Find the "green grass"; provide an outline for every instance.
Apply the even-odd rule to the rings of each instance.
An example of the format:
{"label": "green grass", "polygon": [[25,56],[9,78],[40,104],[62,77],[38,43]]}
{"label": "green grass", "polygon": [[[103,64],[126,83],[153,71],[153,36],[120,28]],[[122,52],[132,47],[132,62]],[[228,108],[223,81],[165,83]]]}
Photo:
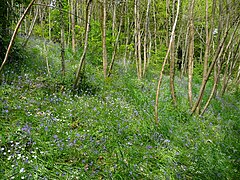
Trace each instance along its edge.
{"label": "green grass", "polygon": [[[157,75],[150,71],[147,78],[139,81],[134,72],[125,72],[121,70],[121,66],[116,64],[113,76],[105,81],[103,77],[101,68],[92,67],[91,63],[86,64],[85,85],[80,93],[75,96],[71,90],[76,65],[79,59],[78,54],[74,56],[68,51],[67,56],[67,70],[65,79],[61,78],[60,65],[60,54],[59,47],[54,44],[48,44],[50,50],[48,54],[51,72],[51,77],[46,74],[45,58],[46,54],[42,53],[41,42],[32,41],[24,64],[16,70],[16,65],[6,67],[0,88],[0,179],[94,179],[240,179],[239,168],[240,149],[239,134],[240,124],[239,120],[240,114],[239,93],[228,94],[223,98],[215,98],[204,117],[190,116],[186,91],[187,87],[186,79],[176,79],[176,89],[179,107],[174,108],[171,103],[171,98],[169,90],[168,77],[164,78],[160,99],[159,110],[159,126],[154,125],[154,115],[153,111],[157,81]],[[194,89],[200,86],[195,84]],[[91,62],[88,56],[87,61]]]}

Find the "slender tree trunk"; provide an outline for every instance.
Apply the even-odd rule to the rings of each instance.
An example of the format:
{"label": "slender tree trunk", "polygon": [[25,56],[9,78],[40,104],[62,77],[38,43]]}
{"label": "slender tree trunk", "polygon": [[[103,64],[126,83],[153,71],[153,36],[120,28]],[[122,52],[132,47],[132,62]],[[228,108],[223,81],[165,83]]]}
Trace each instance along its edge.
{"label": "slender tree trunk", "polygon": [[[173,35],[173,39],[171,44],[170,53],[170,87],[171,95],[174,107],[175,106],[177,105],[177,102],[175,92],[174,82],[175,70],[175,32]],[[174,24],[175,7],[175,1],[173,1],[172,10],[173,18],[172,20]]]}
{"label": "slender tree trunk", "polygon": [[157,53],[157,49],[158,51],[157,44],[157,27],[156,12],[156,7],[155,0],[152,1],[154,2],[153,9],[153,14],[154,28],[154,49],[156,55]]}
{"label": "slender tree trunk", "polygon": [[120,21],[118,33],[116,39],[114,46],[114,50],[113,50],[111,62],[108,73],[108,76],[109,78],[112,72],[113,67],[115,59],[117,48],[119,40],[120,32],[121,34],[122,21],[122,17],[120,17]]}
{"label": "slender tree trunk", "polygon": [[46,46],[46,39],[44,42],[44,47],[45,57],[46,65],[48,76],[51,76],[49,64],[48,55],[47,56],[48,52],[48,48]]}
{"label": "slender tree trunk", "polygon": [[[126,59],[128,50],[128,46],[130,33],[129,27],[130,29],[129,25],[130,27],[130,20],[129,16],[127,16],[125,22],[126,20],[125,26],[126,32],[125,45],[125,49],[124,53],[123,62],[125,70],[126,70],[126,61],[127,61]],[[125,14],[128,14],[128,1],[126,1],[125,6]]]}
{"label": "slender tree trunk", "polygon": [[155,110],[155,121],[157,125],[159,123],[158,118],[158,104],[159,98],[160,88],[163,76],[164,68],[166,64],[167,60],[171,47],[172,41],[173,43],[173,38],[174,36],[177,23],[179,12],[180,4],[180,0],[178,0],[177,12],[176,15],[174,24],[173,24],[171,36],[168,48],[167,53],[163,62],[162,68],[160,72],[158,84],[156,93]]}
{"label": "slender tree trunk", "polygon": [[185,38],[185,45],[183,49],[182,63],[180,64],[182,64],[181,69],[181,75],[179,76],[183,77],[184,73],[185,75],[187,64],[188,52],[189,36],[189,28],[188,23],[186,27],[187,27]]}
{"label": "slender tree trunk", "polygon": [[[223,18],[222,14],[224,13],[223,10],[223,1],[219,1],[219,13],[218,30],[218,38],[217,42],[219,45],[221,37],[223,34],[224,29],[223,24],[225,19]],[[224,57],[220,57],[215,64],[214,69],[214,79],[215,85],[213,91],[213,97],[211,97],[211,94],[210,96],[211,98],[215,97],[216,95],[217,88],[219,79],[218,73],[220,75],[221,72],[217,72],[221,70],[221,62],[223,58]],[[227,4],[229,4],[228,0],[226,0],[226,7],[225,5],[226,11],[227,19],[225,26],[228,26],[229,22],[229,8],[228,10],[229,5]]]}
{"label": "slender tree trunk", "polygon": [[190,29],[189,40],[190,42],[189,47],[188,70],[188,96],[190,107],[191,109],[192,105],[192,85],[193,73],[193,69],[194,59],[193,61],[194,55],[194,19],[193,21],[194,6],[195,0],[191,0],[190,7],[190,15],[189,19],[190,23]]}
{"label": "slender tree trunk", "polygon": [[[206,41],[204,57],[203,70],[202,85],[204,82],[204,80],[207,76],[208,68],[208,64],[209,52],[211,47],[212,41],[212,36],[214,24],[215,11],[216,7],[216,0],[213,0],[212,9],[211,26],[209,30],[209,25],[208,20],[209,22],[208,10],[209,6],[208,4],[208,0],[206,0],[205,18],[205,22],[206,26],[205,25],[206,33]],[[202,97],[200,97],[199,104],[196,110],[197,115],[198,114],[200,113]]]}
{"label": "slender tree trunk", "polygon": [[151,3],[151,0],[148,0],[146,14],[145,28],[144,35],[144,60],[143,73],[143,77],[145,74],[147,66],[148,58],[147,53],[148,55],[147,51],[148,47],[147,49],[148,36],[149,32],[148,34],[149,26],[149,11]]}
{"label": "slender tree trunk", "polygon": [[205,20],[205,22],[206,26],[205,24],[206,38],[206,45],[204,59],[203,74],[203,79],[206,76],[208,68],[208,60],[209,52],[211,41],[210,42],[211,38],[211,32],[209,36],[209,31],[208,18],[209,20],[208,15],[208,0],[206,0],[206,4],[205,15],[206,13],[205,17],[206,15]]}
{"label": "slender tree trunk", "polygon": [[[202,111],[200,115],[203,115],[205,112],[210,103],[210,102],[212,99],[214,95],[214,93],[217,87],[218,79],[219,79],[221,66],[218,66],[219,69],[218,70],[216,75],[215,75],[216,77],[214,79],[214,84],[210,95]],[[223,51],[223,48],[222,48],[219,54],[221,54],[218,56],[218,60],[219,59]],[[216,61],[218,61],[217,59]]]}
{"label": "slender tree trunk", "polygon": [[71,24],[72,28],[71,26],[72,34],[72,51],[74,52],[76,51],[75,46],[76,48],[75,33],[75,10],[76,2],[77,1],[73,0],[71,2]]}
{"label": "slender tree trunk", "polygon": [[106,40],[106,20],[107,14],[106,7],[107,9],[107,4],[106,0],[103,0],[102,5],[102,47],[103,63],[103,70],[104,78],[108,77],[107,76],[107,55]]}
{"label": "slender tree trunk", "polygon": [[85,31],[85,35],[84,48],[83,53],[81,57],[80,61],[76,74],[76,76],[74,84],[74,89],[76,90],[79,84],[79,81],[81,77],[81,71],[84,63],[87,50],[88,44],[88,36],[90,28],[90,22],[92,10],[92,0],[88,0],[86,8],[86,18]]}
{"label": "slender tree trunk", "polygon": [[7,51],[5,55],[5,57],[2,63],[0,68],[0,72],[2,71],[3,67],[6,62],[11,49],[16,36],[19,28],[26,15],[29,11],[35,1],[36,0],[32,0],[29,4],[28,6],[21,17],[16,26],[13,34],[9,44],[8,47]]}
{"label": "slender tree trunk", "polygon": [[[213,0],[212,9],[211,26],[209,30],[209,25],[208,20],[209,22],[208,9],[209,5],[208,4],[208,0],[206,0],[206,4],[205,15],[206,13],[205,21],[206,37],[206,41],[204,59],[203,71],[202,84],[204,83],[204,79],[206,79],[208,70],[208,64],[209,54],[212,42],[212,37],[214,22],[215,13],[216,5],[216,0]],[[199,104],[196,110],[197,115],[198,114],[200,113],[202,97],[199,97]]]}
{"label": "slender tree trunk", "polygon": [[137,2],[138,4],[138,0],[135,0],[134,3],[134,21],[135,19],[134,26],[135,26],[134,29],[134,40],[135,40],[134,44],[135,52],[134,50],[135,54],[136,63],[137,75],[140,80],[140,71],[139,67],[138,54],[138,27],[137,23],[138,19],[137,13],[138,9]]}
{"label": "slender tree trunk", "polygon": [[[238,59],[236,58],[240,47],[240,41],[238,41],[236,46],[236,50],[234,52],[233,47],[234,49],[235,45],[234,43],[232,49],[229,53],[228,60],[227,60],[225,69],[224,74],[222,85],[222,87],[221,91],[220,96],[223,96],[226,90],[231,74],[230,69],[231,71],[230,66],[230,60]],[[239,67],[238,72],[237,74],[235,83],[238,84],[238,82],[237,82],[240,76],[240,64]]]}
{"label": "slender tree trunk", "polygon": [[[236,84],[240,84],[240,65],[239,63],[238,71],[236,79]],[[223,95],[225,91],[227,89],[225,88],[223,93]]]}
{"label": "slender tree trunk", "polygon": [[171,22],[170,7],[170,0],[166,0],[166,47],[168,47],[169,39],[169,28],[171,23],[169,22]]}
{"label": "slender tree trunk", "polygon": [[219,57],[219,55],[223,47],[224,43],[226,40],[229,30],[228,28],[225,33],[220,42],[216,51],[211,64],[206,75],[203,79],[203,81],[200,89],[198,98],[195,104],[192,109],[192,113],[196,112],[196,109],[199,108],[200,101],[202,100],[206,86],[208,80],[213,69],[215,64]]}
{"label": "slender tree trunk", "polygon": [[31,25],[30,28],[28,35],[23,45],[24,48],[26,46],[29,39],[31,35],[36,22],[38,15],[38,8],[36,8],[36,13],[33,20]]}
{"label": "slender tree trunk", "polygon": [[[115,32],[116,18],[116,4],[115,0],[113,2],[113,10],[112,25],[112,34],[114,40],[115,38]],[[112,46],[114,47],[114,42],[113,40]]]}
{"label": "slender tree trunk", "polygon": [[147,61],[148,59],[147,63],[147,66],[149,66],[150,61],[151,57],[152,45],[152,35],[150,31],[149,32],[149,37],[148,35],[149,39],[149,43],[148,52],[147,57],[148,55]]}
{"label": "slender tree trunk", "polygon": [[[229,51],[229,53],[228,58],[226,64],[224,75],[223,79],[223,83],[221,92],[225,91],[223,90],[225,85],[224,85],[226,81],[225,82],[226,78],[226,73],[228,73],[230,58],[233,51],[232,51],[233,49],[233,47],[231,51]],[[238,22],[238,24],[235,28],[233,32],[229,41],[229,43],[228,43],[223,56],[223,60],[225,58],[226,54],[227,53],[229,48],[232,43],[234,37],[239,24]],[[239,47],[239,46],[240,45],[236,46]]]}
{"label": "slender tree trunk", "polygon": [[65,74],[65,36],[64,38],[65,34],[64,32],[65,32],[64,18],[63,13],[63,6],[62,2],[63,4],[62,0],[61,1],[59,0],[60,15],[61,23],[60,22],[61,26],[61,59],[62,69],[61,69],[63,77]]}
{"label": "slender tree trunk", "polygon": [[[49,7],[49,12],[48,13],[49,17],[48,15],[48,21],[49,25],[48,26],[49,40],[51,41],[51,7]],[[50,5],[49,4],[49,6],[50,6]]]}
{"label": "slender tree trunk", "polygon": [[[24,36],[28,34],[27,29],[28,29],[27,24],[28,26],[27,18],[27,16],[24,20]],[[31,11],[30,12],[31,14]]]}
{"label": "slender tree trunk", "polygon": [[139,69],[138,67],[139,71],[139,77],[141,80],[142,76],[142,65],[141,50],[141,34],[140,29],[141,31],[140,27],[141,29],[140,24],[140,0],[136,0],[137,6],[137,14],[136,12],[137,18],[136,24],[137,28],[137,47],[138,53],[137,51],[138,55],[138,61]]}

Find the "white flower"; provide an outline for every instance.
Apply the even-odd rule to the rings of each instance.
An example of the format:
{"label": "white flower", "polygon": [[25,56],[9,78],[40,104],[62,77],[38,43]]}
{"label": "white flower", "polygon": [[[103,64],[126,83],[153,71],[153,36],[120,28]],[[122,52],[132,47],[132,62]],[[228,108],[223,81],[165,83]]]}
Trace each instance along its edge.
{"label": "white flower", "polygon": [[26,171],[24,170],[26,169],[22,168],[20,169],[20,173],[22,173]]}

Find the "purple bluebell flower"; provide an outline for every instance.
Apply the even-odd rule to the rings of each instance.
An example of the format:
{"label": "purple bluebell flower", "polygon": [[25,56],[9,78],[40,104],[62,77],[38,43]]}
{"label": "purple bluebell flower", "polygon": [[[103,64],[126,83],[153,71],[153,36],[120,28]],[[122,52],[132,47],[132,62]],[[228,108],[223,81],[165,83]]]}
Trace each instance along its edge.
{"label": "purple bluebell flower", "polygon": [[29,134],[30,134],[31,128],[27,123],[22,129],[22,131],[27,132]]}
{"label": "purple bluebell flower", "polygon": [[153,147],[149,145],[145,148],[150,149],[154,148]]}

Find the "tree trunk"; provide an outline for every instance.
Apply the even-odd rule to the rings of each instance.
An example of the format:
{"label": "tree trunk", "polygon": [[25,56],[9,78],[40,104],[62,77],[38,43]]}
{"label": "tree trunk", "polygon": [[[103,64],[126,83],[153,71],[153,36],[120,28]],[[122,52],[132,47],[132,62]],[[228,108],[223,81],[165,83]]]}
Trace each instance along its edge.
{"label": "tree trunk", "polygon": [[48,56],[47,53],[48,55],[48,50],[46,46],[46,39],[44,42],[44,49],[45,55],[46,65],[48,76],[51,76],[49,64]]}
{"label": "tree trunk", "polygon": [[112,72],[113,67],[115,59],[117,48],[119,40],[120,32],[121,34],[122,21],[122,17],[120,17],[120,21],[118,33],[116,39],[114,46],[114,49],[112,55],[111,63],[109,69],[108,76],[109,78]]}
{"label": "tree trunk", "polygon": [[184,73],[185,75],[187,64],[188,52],[189,36],[189,30],[188,23],[186,27],[187,27],[187,28],[185,36],[185,47],[184,45],[183,50],[182,54],[183,54],[181,62],[182,66],[181,64],[181,72],[180,76],[183,77]]}
{"label": "tree trunk", "polygon": [[[210,102],[212,99],[214,95],[215,91],[217,88],[218,80],[220,76],[220,71],[221,73],[220,69],[221,71],[221,67],[219,64],[217,74],[215,76],[214,80],[214,84],[210,95],[200,115],[202,116],[205,112],[210,103]],[[223,48],[222,48],[219,54],[218,59],[220,58],[223,51]],[[216,61],[218,61],[217,59]]]}
{"label": "tree trunk", "polygon": [[177,12],[176,15],[174,24],[173,24],[171,36],[168,48],[167,53],[165,57],[163,62],[161,71],[160,72],[158,84],[156,93],[155,110],[155,121],[157,125],[159,123],[158,118],[158,105],[160,89],[161,84],[163,76],[164,68],[166,64],[167,60],[171,47],[172,41],[173,43],[173,38],[174,36],[177,23],[179,12],[180,4],[180,0],[178,0]]}
{"label": "tree trunk", "polygon": [[62,69],[61,69],[63,77],[65,74],[65,36],[64,38],[65,34],[64,32],[65,32],[64,18],[63,13],[63,6],[62,2],[63,4],[62,0],[61,1],[59,0],[60,15],[60,19],[61,33],[61,59]]}
{"label": "tree trunk", "polygon": [[[112,36],[114,40],[115,38],[115,31],[116,17],[116,4],[115,0],[114,0],[112,6],[113,6],[113,10],[112,25]],[[113,40],[112,45],[114,48],[114,42]]]}
{"label": "tree trunk", "polygon": [[106,0],[103,0],[102,5],[102,47],[103,63],[103,70],[104,78],[108,77],[107,76],[107,55],[106,40],[106,22],[107,12],[106,14],[107,10],[106,12],[107,3]]}
{"label": "tree trunk", "polygon": [[[225,66],[226,66],[225,68],[223,80],[222,84],[222,88],[221,91],[220,96],[223,96],[225,92],[231,75],[231,70],[230,72],[231,68],[229,67],[230,65],[230,60],[238,59],[236,58],[239,51],[240,43],[240,41],[237,42],[236,50],[234,52],[233,47],[234,49],[235,45],[234,43],[232,49],[229,53],[228,59]],[[240,64],[239,66],[238,72],[237,74],[235,83],[238,84],[238,80],[240,76]]]}
{"label": "tree trunk", "polygon": [[[125,25],[126,33],[125,44],[125,48],[123,60],[123,64],[126,71],[126,61],[128,60],[126,60],[128,49],[129,40],[130,32],[130,26],[129,28],[130,24],[130,20],[129,16],[127,16],[125,21],[126,21]],[[128,14],[128,1],[126,1],[125,6],[125,14]]]}
{"label": "tree trunk", "polygon": [[72,51],[75,52],[76,51],[75,46],[76,46],[75,35],[75,8],[76,4],[75,0],[72,0],[71,3],[71,23],[72,37]]}
{"label": "tree trunk", "polygon": [[189,42],[189,48],[188,65],[188,96],[190,108],[192,107],[192,85],[193,73],[193,69],[194,59],[193,61],[194,55],[194,23],[193,19],[194,7],[195,0],[191,0],[189,12],[190,12],[190,18],[189,16],[190,26]]}
{"label": "tree trunk", "polygon": [[23,45],[24,48],[26,46],[29,39],[31,35],[36,22],[38,15],[38,8],[36,8],[36,13],[31,25],[29,31],[28,35]]}
{"label": "tree trunk", "polygon": [[200,89],[198,98],[196,102],[191,111],[192,111],[192,113],[196,112],[197,107],[198,108],[200,109],[199,105],[201,100],[202,100],[203,96],[206,86],[208,80],[213,69],[215,64],[219,57],[219,55],[223,47],[225,41],[227,37],[228,33],[230,29],[227,29],[225,33],[223,37],[222,37],[217,49],[214,56],[211,64],[206,75],[203,79],[202,84]]}
{"label": "tree trunk", "polygon": [[[208,63],[209,53],[212,41],[212,37],[214,22],[215,12],[216,4],[216,0],[213,0],[212,9],[211,26],[210,31],[209,29],[209,25],[208,20],[209,22],[208,9],[209,5],[208,4],[208,0],[206,0],[205,19],[206,38],[205,43],[206,41],[205,49],[204,60],[203,71],[202,84],[204,83],[204,79],[206,78],[208,70]],[[200,97],[199,104],[196,110],[197,115],[198,114],[200,113],[202,97]]]}
{"label": "tree trunk", "polygon": [[16,36],[19,28],[26,15],[29,11],[35,1],[36,0],[32,0],[26,9],[18,22],[16,26],[13,34],[9,44],[8,47],[7,51],[5,55],[5,57],[2,63],[0,68],[0,72],[2,71],[3,67],[6,62],[11,49]]}
{"label": "tree trunk", "polygon": [[48,28],[49,33],[48,31],[49,35],[49,39],[51,42],[51,7],[49,7],[49,13],[48,11],[49,16],[48,19],[49,23],[48,21],[49,25],[48,27],[49,29]]}
{"label": "tree trunk", "polygon": [[85,29],[85,33],[84,48],[83,53],[81,57],[80,61],[76,74],[76,76],[74,84],[74,89],[76,90],[79,84],[79,81],[81,77],[81,71],[84,63],[87,50],[88,44],[88,36],[90,28],[90,22],[92,10],[92,0],[88,0],[86,8],[86,20]]}
{"label": "tree trunk", "polygon": [[[174,82],[175,70],[175,32],[173,35],[173,39],[171,44],[170,53],[170,87],[171,95],[174,107],[175,106],[177,105],[177,102],[175,92]],[[173,1],[172,10],[173,16],[172,14],[173,18],[172,21],[174,22],[175,6],[175,1]]]}
{"label": "tree trunk", "polygon": [[169,31],[170,27],[169,29],[171,23],[169,22],[171,22],[170,7],[170,0],[166,0],[166,21],[165,19],[166,23],[166,47],[168,47],[169,39]]}
{"label": "tree trunk", "polygon": [[138,53],[137,51],[138,56],[139,74],[139,79],[143,78],[142,77],[142,65],[141,50],[141,34],[140,29],[141,31],[140,27],[141,29],[140,25],[141,27],[140,20],[140,0],[136,0],[137,6],[136,4],[137,10],[137,14],[136,12],[137,18],[136,24],[137,28],[137,47]]}
{"label": "tree trunk", "polygon": [[152,1],[154,2],[153,5],[154,3],[153,8],[153,14],[154,28],[154,49],[156,55],[157,53],[157,49],[158,51],[157,44],[157,27],[156,12],[156,7],[155,0]]}
{"label": "tree trunk", "polygon": [[134,41],[135,57],[136,63],[137,75],[140,80],[140,71],[139,67],[138,54],[138,24],[137,26],[138,16],[137,14],[138,10],[138,4],[137,6],[138,0],[135,0],[134,3],[134,22],[135,20],[134,24],[135,28],[134,26],[134,39],[135,43]]}
{"label": "tree trunk", "polygon": [[145,28],[144,35],[144,61],[143,72],[143,76],[144,76],[146,71],[148,59],[147,50],[148,49],[147,46],[148,38],[149,22],[149,11],[151,3],[151,0],[148,0],[146,14]]}

